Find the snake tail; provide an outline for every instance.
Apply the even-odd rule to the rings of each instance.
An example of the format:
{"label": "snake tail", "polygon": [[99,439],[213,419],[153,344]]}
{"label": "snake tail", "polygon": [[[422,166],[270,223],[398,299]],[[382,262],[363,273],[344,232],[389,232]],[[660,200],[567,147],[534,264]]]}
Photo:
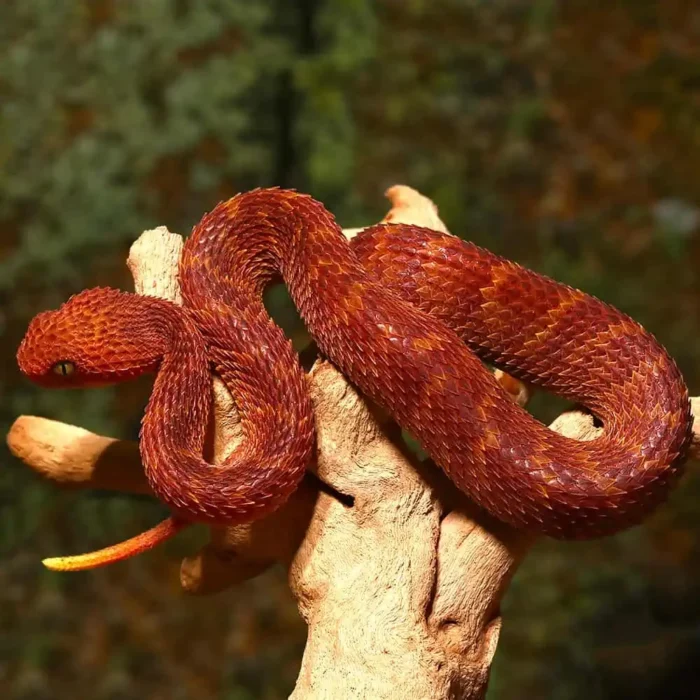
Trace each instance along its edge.
{"label": "snake tail", "polygon": [[188,526],[187,522],[173,517],[169,517],[152,528],[134,537],[111,546],[88,553],[77,555],[47,558],[42,561],[43,565],[50,570],[62,572],[80,571],[92,569],[104,566],[127,559],[152,549],[173,537],[184,528]]}

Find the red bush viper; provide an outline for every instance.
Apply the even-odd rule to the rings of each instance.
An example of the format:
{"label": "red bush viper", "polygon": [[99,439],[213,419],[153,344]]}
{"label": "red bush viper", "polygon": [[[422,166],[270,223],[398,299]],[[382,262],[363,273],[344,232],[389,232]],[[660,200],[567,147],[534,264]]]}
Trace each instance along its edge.
{"label": "red bush viper", "polygon": [[[687,389],[674,362],[655,339],[630,318],[606,304],[456,238],[415,226],[388,223],[365,230],[350,245],[326,208],[308,196],[277,188],[247,192],[219,205],[197,225],[185,245],[179,272],[185,308],[161,300],[107,289],[91,289],[76,295],[58,310],[40,314],[32,322],[17,354],[21,370],[33,380],[48,386],[96,386],[157,370],[153,392],[144,417],[140,444],[145,471],[156,495],[170,507],[174,516],[145,534],[97,553],[49,561],[55,569],[87,568],[129,556],[162,541],[188,522],[237,523],[263,516],[282,504],[298,485],[314,448],[313,418],[303,375],[291,346],[266,312],[261,299],[264,286],[280,273],[320,350],[366,395],[388,409],[400,425],[412,433],[452,481],[482,507],[510,525],[560,538],[586,538],[609,534],[641,521],[666,495],[685,459],[692,424]],[[509,399],[478,357],[524,380],[587,406],[606,426],[602,435],[591,442],[574,441],[549,430]],[[226,463],[214,468],[201,457],[210,409],[210,364],[233,392],[243,424],[245,441]]]}

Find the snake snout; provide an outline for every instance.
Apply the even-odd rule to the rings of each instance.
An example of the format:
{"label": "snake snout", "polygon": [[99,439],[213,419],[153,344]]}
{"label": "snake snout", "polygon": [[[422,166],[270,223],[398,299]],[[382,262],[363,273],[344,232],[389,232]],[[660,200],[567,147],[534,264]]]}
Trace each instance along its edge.
{"label": "snake snout", "polygon": [[57,361],[55,357],[59,342],[58,336],[53,329],[53,319],[56,311],[47,311],[36,316],[30,324],[17,352],[17,359],[20,371],[33,381],[43,384],[51,382],[42,381],[52,376],[51,369]]}

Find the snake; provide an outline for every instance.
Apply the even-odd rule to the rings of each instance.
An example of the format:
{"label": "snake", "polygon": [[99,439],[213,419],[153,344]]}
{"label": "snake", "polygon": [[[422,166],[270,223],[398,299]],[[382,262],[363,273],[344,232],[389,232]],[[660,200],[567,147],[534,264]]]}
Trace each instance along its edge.
{"label": "snake", "polygon": [[[18,350],[18,367],[32,381],[47,387],[103,386],[153,371],[156,375],[140,431],[140,451],[148,483],[172,515],[149,531],[99,552],[45,560],[50,569],[73,570],[111,563],[153,547],[193,522],[219,526],[249,522],[269,514],[284,504],[298,486],[315,452],[315,423],[306,378],[290,342],[265,309],[263,291],[281,277],[319,351],[367,398],[386,409],[400,427],[412,435],[458,489],[495,519],[532,534],[577,540],[606,536],[640,523],[664,500],[682,472],[691,437],[692,417],[687,389],[677,365],[653,335],[615,307],[454,236],[415,225],[392,223],[374,225],[348,241],[331,213],[310,195],[271,187],[239,194],[206,213],[186,241],[178,268],[183,304],[108,288],[87,289],[32,320]],[[593,440],[575,440],[548,428],[510,398],[485,364],[585,407],[603,426]],[[211,372],[220,377],[234,398],[243,426],[243,441],[225,461],[211,465],[203,456],[212,403]]]}

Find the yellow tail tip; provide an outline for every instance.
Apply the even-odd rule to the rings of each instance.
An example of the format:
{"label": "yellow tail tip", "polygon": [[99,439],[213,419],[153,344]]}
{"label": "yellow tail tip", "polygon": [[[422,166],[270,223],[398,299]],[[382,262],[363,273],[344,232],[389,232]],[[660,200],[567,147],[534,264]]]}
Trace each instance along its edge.
{"label": "yellow tail tip", "polygon": [[61,557],[52,557],[42,560],[42,564],[49,570],[63,572],[87,570],[103,566],[123,560],[149,550],[172,537],[188,524],[170,517],[147,531],[120,543],[92,552],[78,555]]}
{"label": "yellow tail tip", "polygon": [[[116,558],[104,556],[105,550],[98,550],[98,551],[77,555],[61,557],[52,557],[42,560],[42,564],[49,570],[60,572],[64,572],[88,570],[109,564],[127,558],[127,556]],[[133,554],[129,554],[128,556],[134,556]]]}
{"label": "yellow tail tip", "polygon": [[71,559],[66,557],[54,557],[50,558],[42,559],[42,564],[48,569],[55,571],[60,571],[65,570],[65,563],[66,559]]}

